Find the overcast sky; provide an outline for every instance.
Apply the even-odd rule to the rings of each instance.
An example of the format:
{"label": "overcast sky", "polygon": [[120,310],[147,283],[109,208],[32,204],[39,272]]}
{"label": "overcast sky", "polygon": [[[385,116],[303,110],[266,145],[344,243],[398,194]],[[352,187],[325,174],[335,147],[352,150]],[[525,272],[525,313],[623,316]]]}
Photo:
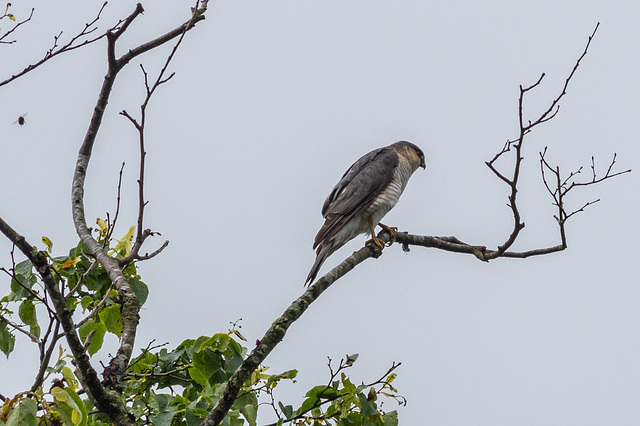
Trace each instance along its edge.
{"label": "overcast sky", "polygon": [[[526,139],[519,204],[526,226],[514,248],[522,250],[559,244],[553,206],[539,176],[538,152],[548,146],[548,159],[566,174],[586,165],[582,178],[588,179],[592,154],[601,174],[617,152],[619,170],[640,166],[638,123],[640,116],[640,5],[635,1],[344,1],[212,1],[206,19],[190,32],[170,68],[177,75],[153,97],[148,118],[147,226],[163,235],[147,242],[146,251],[153,251],[167,238],[171,243],[162,255],[139,268],[152,293],[141,314],[137,346],[144,347],[153,339],[174,346],[185,339],[227,330],[239,317],[249,343],[261,337],[270,324],[303,290],[303,283],[315,256],[310,246],[321,223],[322,202],[346,169],[363,153],[399,140],[410,140],[426,152],[427,170],[417,170],[397,206],[383,222],[418,235],[454,235],[464,241],[494,247],[506,240],[512,225],[505,186],[485,165],[509,138],[517,137],[517,86],[532,84],[545,72],[543,83],[525,102],[525,116],[534,119],[558,93],[598,21],[602,24],[555,117]],[[306,390],[329,379],[325,359],[361,353],[350,374],[355,382],[376,380],[394,361],[402,362],[395,384],[409,405],[399,408],[401,425],[481,425],[637,425],[640,421],[640,290],[638,261],[640,173],[636,172],[573,193],[567,202],[576,209],[591,200],[602,200],[571,219],[567,226],[569,248],[561,253],[525,260],[502,259],[486,264],[468,256],[415,247],[407,255],[395,244],[376,260],[368,260],[331,287],[292,328],[265,363],[275,372],[300,369],[298,384],[281,386],[284,402],[298,403]],[[0,216],[35,244],[46,234],[60,256],[78,242],[71,220],[70,185],[76,159],[106,67],[104,41],[57,58],[0,91]],[[118,78],[88,171],[86,198],[88,223],[114,210],[118,170],[125,160],[120,236],[136,218],[137,137],[133,128],[118,112],[124,109],[136,116],[144,94],[139,62],[154,74],[168,52],[168,47],[135,60]],[[15,36],[20,43],[2,46],[2,80],[41,58],[61,29],[65,41],[95,16],[100,2],[32,2],[14,2],[13,12],[19,19],[35,6],[34,20]],[[177,26],[187,18],[192,1],[154,0],[119,42],[119,53]],[[37,362],[36,349],[18,335],[16,357],[0,360],[0,393],[12,395],[31,386]],[[135,1],[109,3],[100,22],[103,28],[132,12]],[[364,235],[328,258],[321,275],[363,245]],[[0,238],[0,265],[10,266],[10,243]],[[11,125],[27,111],[26,126]],[[266,408],[261,423],[271,420]]]}

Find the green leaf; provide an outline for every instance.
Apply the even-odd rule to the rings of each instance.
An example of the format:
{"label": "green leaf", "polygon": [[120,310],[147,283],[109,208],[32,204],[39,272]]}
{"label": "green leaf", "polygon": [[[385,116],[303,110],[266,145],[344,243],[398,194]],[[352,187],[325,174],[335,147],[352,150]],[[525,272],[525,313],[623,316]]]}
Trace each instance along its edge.
{"label": "green leaf", "polygon": [[15,343],[15,336],[9,331],[7,327],[7,323],[0,321],[0,349],[6,356],[8,359],[9,354],[13,351]]}
{"label": "green leaf", "polygon": [[88,290],[94,291],[101,294],[107,290],[111,284],[111,282],[106,271],[103,267],[97,265],[93,270],[86,278],[84,284]]}
{"label": "green leaf", "polygon": [[87,349],[89,354],[90,355],[94,355],[102,346],[104,338],[106,331],[106,327],[103,323],[90,319],[84,324],[79,328],[79,333],[82,340],[86,343],[86,340],[90,338],[91,340],[89,345]]}
{"label": "green leaf", "polygon": [[363,416],[371,416],[376,414],[377,413],[377,409],[375,403],[372,403],[368,401],[366,396],[364,394],[360,393],[359,392],[358,397],[360,405],[360,409]]}
{"label": "green leaf", "polygon": [[356,354],[348,355],[346,360],[346,364],[347,366],[351,366],[355,363],[359,356],[359,355],[357,352]]}
{"label": "green leaf", "polygon": [[256,426],[257,416],[257,405],[252,404],[248,404],[246,405],[240,409],[240,411],[244,418],[246,419],[250,426]]}
{"label": "green leaf", "polygon": [[286,379],[293,380],[297,375],[298,371],[294,369],[293,370],[289,370],[284,372],[280,374],[276,374],[269,376],[266,382],[268,386],[275,387],[280,380]]}
{"label": "green leaf", "polygon": [[397,411],[394,410],[385,414],[382,416],[383,424],[386,426],[397,426],[398,424],[398,415]]}
{"label": "green leaf", "polygon": [[112,305],[100,310],[99,317],[102,323],[104,323],[106,330],[116,335],[120,338],[122,334],[122,316],[120,310],[120,305]]}
{"label": "green leaf", "polygon": [[90,306],[94,300],[95,299],[91,296],[90,296],[87,295],[82,297],[81,302],[80,302],[83,309],[84,310],[86,311]]}
{"label": "green leaf", "polygon": [[33,295],[27,289],[31,290],[33,286],[37,281],[36,277],[32,274],[26,275],[18,274],[16,273],[14,277],[11,281],[11,291],[16,295],[11,300],[15,301],[24,298],[33,298]]}
{"label": "green leaf", "polygon": [[34,304],[29,300],[24,300],[20,305],[18,310],[19,316],[23,323],[27,325],[32,326],[37,325],[36,310]]}
{"label": "green leaf", "polygon": [[202,386],[206,384],[208,377],[199,370],[196,368],[189,368],[188,371],[190,377],[197,383]]}
{"label": "green leaf", "polygon": [[285,406],[280,402],[278,402],[280,408],[282,412],[286,419],[288,419],[292,417],[293,415],[294,414],[292,405],[289,405]]}
{"label": "green leaf", "polygon": [[36,337],[39,338],[41,334],[41,329],[39,325],[37,324],[30,326],[30,333]]}
{"label": "green leaf", "polygon": [[27,259],[27,260],[24,261],[19,263],[15,266],[14,271],[17,274],[23,275],[23,276],[27,277],[31,275],[32,273],[32,265],[31,261]]}
{"label": "green leaf", "polygon": [[362,426],[363,424],[363,418],[361,414],[359,413],[352,413],[354,412],[350,413],[345,417],[340,419],[339,423],[337,424],[340,426]]}
{"label": "green leaf", "polygon": [[315,398],[307,398],[298,409],[296,413],[297,414],[301,414],[306,412],[316,405],[315,404],[319,401],[318,399],[314,397]]}
{"label": "green leaf", "polygon": [[149,292],[148,286],[145,283],[134,277],[129,278],[129,283],[133,291],[141,306],[146,302]]}
{"label": "green leaf", "polygon": [[198,370],[203,377],[208,381],[215,373],[221,373],[223,362],[222,357],[220,354],[208,349],[207,350],[203,350],[193,355],[193,367]]}
{"label": "green leaf", "polygon": [[341,380],[345,391],[352,394],[355,393],[356,389],[355,385],[353,385],[347,376],[343,373],[341,373]]}
{"label": "green leaf", "polygon": [[169,403],[169,399],[167,395],[163,394],[157,394],[155,398],[155,402],[158,408],[158,411],[165,411],[167,408]]}
{"label": "green leaf", "polygon": [[82,401],[75,391],[69,387],[63,388],[55,387],[51,389],[51,393],[54,397],[56,406],[59,410],[60,416],[66,425],[79,426],[87,425],[88,416],[86,408]]}
{"label": "green leaf", "polygon": [[203,419],[207,417],[208,412],[207,410],[197,409],[191,410],[193,409],[186,409],[185,414],[186,426],[201,426]]}
{"label": "green leaf", "polygon": [[151,423],[155,426],[171,426],[173,419],[178,409],[179,408],[172,405],[169,400],[169,396],[164,394],[156,394],[155,397],[155,401],[153,401],[151,405],[157,407],[158,414],[151,416]]}
{"label": "green leaf", "polygon": [[173,418],[174,417],[176,413],[174,412],[162,412],[150,417],[151,418],[152,424],[156,426],[171,426]]}
{"label": "green leaf", "polygon": [[37,419],[36,417],[37,405],[34,399],[28,398],[21,401],[18,406],[12,409],[9,414],[5,426],[37,426]]}

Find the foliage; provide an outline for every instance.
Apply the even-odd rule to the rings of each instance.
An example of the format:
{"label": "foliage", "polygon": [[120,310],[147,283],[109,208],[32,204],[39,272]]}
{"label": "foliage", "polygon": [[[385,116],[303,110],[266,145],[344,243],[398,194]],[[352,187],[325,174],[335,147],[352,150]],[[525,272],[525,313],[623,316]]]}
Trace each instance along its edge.
{"label": "foliage", "polygon": [[[173,350],[168,350],[162,345],[148,347],[130,361],[126,379],[122,381],[121,397],[129,413],[142,424],[165,425],[199,425],[218,400],[227,381],[247,356],[247,349],[239,343],[244,339],[235,323],[229,332],[185,340]],[[335,373],[329,364],[331,375],[330,384],[315,386],[306,393],[306,398],[299,408],[275,400],[273,391],[282,380],[294,381],[298,371],[291,370],[278,374],[267,374],[268,367],[264,366],[254,372],[245,384],[224,421],[224,425],[257,425],[259,405],[271,406],[279,420],[277,424],[352,425],[397,425],[396,412],[384,413],[376,403],[380,395],[398,399],[391,384],[396,364],[380,380],[368,385],[355,386],[343,371],[357,360],[357,355],[351,355],[341,362]],[[66,256],[50,257],[56,271],[56,280],[64,291],[67,308],[78,320],[76,324],[85,347],[91,356],[106,350],[104,344],[107,333],[120,338],[122,333],[121,305],[105,269],[94,260],[83,243],[79,243]],[[22,392],[5,400],[0,413],[0,424],[13,425],[61,424],[68,425],[111,425],[111,419],[97,410],[79,385],[79,380],[72,370],[73,358],[58,344],[58,358],[44,367],[46,373],[35,390]],[[14,347],[17,330],[43,346],[41,320],[50,308],[46,293],[30,260],[25,260],[4,271],[11,277],[10,292],[0,300],[0,349],[8,358]],[[112,228],[99,218],[96,238],[115,259],[122,259],[130,253],[134,226],[119,240],[109,238]],[[140,303],[146,302],[149,290],[138,274],[134,262],[122,268]],[[47,254],[51,254],[54,242],[43,236]],[[50,345],[60,338],[47,333]],[[44,388],[44,380],[51,384],[47,392]],[[260,399],[271,401],[259,403]]]}
{"label": "foliage", "polygon": [[[85,316],[77,324],[82,340],[88,347],[89,354],[93,355],[101,348],[106,333],[111,333],[120,338],[122,331],[122,318],[118,296],[114,290],[106,270],[95,261],[84,244],[80,242],[77,246],[70,250],[68,255],[49,258],[56,272],[55,279],[62,289],[67,308],[73,314],[81,314]],[[40,341],[41,327],[36,314],[36,307],[40,307],[49,312],[53,311],[43,286],[38,280],[38,275],[29,259],[13,265],[10,271],[3,268],[1,269],[11,276],[10,292],[0,300],[0,349],[7,356],[12,352],[15,337],[8,325],[14,324],[5,317],[12,315],[17,310],[21,323],[15,324],[14,329],[27,333],[34,341]],[[135,263],[131,263],[123,269],[140,304],[144,304],[148,295],[148,288],[138,275]],[[131,246],[124,242],[131,237],[128,232],[123,238],[115,242],[115,247],[109,251],[115,259],[120,259],[127,255]],[[107,230],[97,230],[99,242],[107,244]],[[47,253],[51,252],[53,244],[49,238],[43,237],[43,241],[47,247]]]}

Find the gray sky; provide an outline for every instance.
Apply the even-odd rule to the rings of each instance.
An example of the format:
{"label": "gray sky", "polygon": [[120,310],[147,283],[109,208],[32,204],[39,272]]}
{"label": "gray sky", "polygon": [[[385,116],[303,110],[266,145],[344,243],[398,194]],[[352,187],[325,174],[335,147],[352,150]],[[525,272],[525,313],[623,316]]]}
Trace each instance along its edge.
{"label": "gray sky", "polygon": [[[519,197],[525,228],[515,248],[522,250],[558,244],[553,205],[539,178],[538,152],[549,145],[548,159],[567,173],[584,165],[586,180],[592,154],[602,174],[617,151],[619,170],[638,167],[640,35],[637,24],[640,8],[636,1],[596,2],[543,0],[535,3],[507,1],[289,1],[262,2],[212,1],[206,20],[188,35],[173,64],[176,77],[153,97],[148,125],[147,226],[163,234],[145,246],[151,252],[167,238],[171,243],[161,256],[140,266],[152,294],[143,309],[137,344],[143,348],[151,339],[176,345],[184,339],[224,331],[239,317],[249,343],[262,336],[269,324],[303,291],[302,285],[314,258],[311,243],[322,222],[320,209],[327,194],[351,163],[367,151],[404,139],[421,146],[427,157],[427,171],[417,171],[397,206],[384,222],[419,235],[454,235],[467,242],[494,246],[506,240],[513,222],[506,204],[507,189],[484,165],[517,131],[517,86],[532,84],[545,71],[544,83],[526,101],[525,114],[532,119],[557,95],[598,20],[602,24],[562,103],[559,115],[527,137]],[[638,424],[640,420],[640,292],[638,282],[639,198],[629,196],[640,184],[640,175],[636,172],[576,192],[566,201],[577,209],[591,199],[602,199],[567,224],[569,249],[562,253],[525,260],[498,260],[485,265],[472,257],[416,247],[407,255],[396,244],[377,260],[369,260],[334,285],[304,315],[265,362],[275,371],[300,369],[298,384],[282,386],[281,398],[297,404],[308,387],[327,381],[326,356],[336,360],[348,353],[361,353],[350,375],[356,382],[376,380],[395,361],[402,362],[396,385],[409,404],[399,409],[402,425]],[[61,57],[1,90],[0,215],[33,243],[48,235],[59,256],[77,242],[70,215],[70,184],[76,157],[106,68],[104,42]],[[135,61],[117,81],[88,172],[86,203],[89,223],[114,209],[118,169],[126,161],[120,235],[124,235],[136,216],[137,137],[131,125],[117,113],[123,109],[136,115],[144,93],[139,63],[154,74],[168,52],[166,48]],[[99,2],[35,2],[36,14],[15,45],[1,45],[3,78],[40,58],[60,29],[68,38],[96,14]],[[119,43],[120,53],[185,21],[191,2],[158,0],[144,4],[146,11]],[[10,395],[31,386],[37,352],[19,335],[16,356],[0,360],[0,391]],[[101,21],[104,27],[134,10],[134,1],[109,4]],[[326,272],[364,243],[362,236],[329,258],[320,273]],[[0,238],[0,264],[8,266],[10,245]],[[15,4],[13,13],[23,17],[29,8]],[[28,111],[24,128],[11,123]]]}

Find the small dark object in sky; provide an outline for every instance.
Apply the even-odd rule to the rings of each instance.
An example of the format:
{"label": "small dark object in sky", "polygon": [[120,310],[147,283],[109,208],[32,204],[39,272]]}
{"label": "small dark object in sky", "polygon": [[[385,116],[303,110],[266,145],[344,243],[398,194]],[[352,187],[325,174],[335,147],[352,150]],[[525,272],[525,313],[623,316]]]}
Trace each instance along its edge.
{"label": "small dark object in sky", "polygon": [[16,121],[12,124],[18,124],[22,127],[26,122],[25,118],[27,114],[28,113],[23,113],[25,114],[20,115]]}

